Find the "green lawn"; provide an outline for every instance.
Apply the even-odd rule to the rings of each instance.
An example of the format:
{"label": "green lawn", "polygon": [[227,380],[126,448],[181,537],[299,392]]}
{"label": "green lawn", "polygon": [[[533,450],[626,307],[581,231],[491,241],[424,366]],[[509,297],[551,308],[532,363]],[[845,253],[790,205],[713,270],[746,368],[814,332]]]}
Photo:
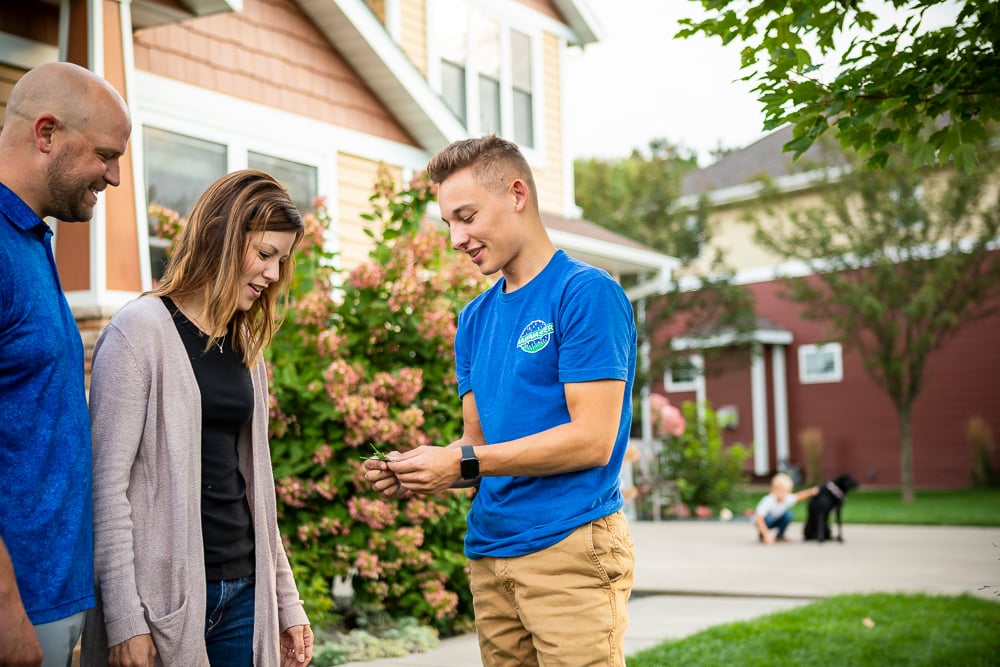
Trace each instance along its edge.
{"label": "green lawn", "polygon": [[986,600],[969,595],[949,596],[870,594],[834,596],[802,607],[744,622],[720,625],[683,639],[665,643],[627,658],[628,667],[681,667],[806,665],[814,667],[937,667],[942,665],[968,667],[994,667],[1000,663],[1000,601]]}
{"label": "green lawn", "polygon": [[[863,488],[849,493],[843,508],[844,523],[868,524],[953,525],[976,526],[1000,526],[1000,488],[949,490],[917,490],[915,502],[903,504],[899,490],[873,490]],[[739,514],[746,509],[752,509],[767,490],[745,491],[736,504]],[[796,521],[805,521],[808,502],[803,501],[792,510]]]}
{"label": "green lawn", "polygon": [[[748,621],[718,626],[677,641],[669,641],[627,659],[628,667],[655,667],[679,665],[683,667],[805,665],[812,667],[937,667],[941,665],[968,667],[1000,665],[1000,591],[992,601],[970,596],[942,596],[883,594],[834,596],[802,607]],[[903,504],[899,490],[860,489],[849,494],[843,508],[844,523],[936,525],[1000,526],[1000,489],[932,490],[917,491],[915,502]],[[766,489],[745,490],[733,506],[738,514],[753,508]],[[794,509],[796,521],[805,521],[808,503],[803,502]]]}

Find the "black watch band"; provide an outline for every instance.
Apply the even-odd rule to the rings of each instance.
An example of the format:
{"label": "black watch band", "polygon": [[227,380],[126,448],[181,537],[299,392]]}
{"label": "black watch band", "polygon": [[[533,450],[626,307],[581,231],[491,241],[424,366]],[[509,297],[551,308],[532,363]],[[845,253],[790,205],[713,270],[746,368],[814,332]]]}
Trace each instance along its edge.
{"label": "black watch band", "polygon": [[473,480],[480,476],[480,462],[477,456],[475,455],[473,446],[469,445],[462,445],[461,450],[462,457],[460,469],[462,480]]}

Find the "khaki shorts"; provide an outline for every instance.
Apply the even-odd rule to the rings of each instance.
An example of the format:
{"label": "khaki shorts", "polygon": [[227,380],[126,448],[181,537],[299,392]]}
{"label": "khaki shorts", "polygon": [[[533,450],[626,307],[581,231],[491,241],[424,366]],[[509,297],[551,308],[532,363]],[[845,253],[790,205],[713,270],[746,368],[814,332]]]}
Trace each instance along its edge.
{"label": "khaki shorts", "polygon": [[624,634],[628,624],[628,602],[634,579],[634,546],[625,514],[620,511],[580,527],[559,543],[536,553],[512,558],[485,558],[470,561],[470,576],[477,630],[483,665],[487,667],[571,667],[602,666],[624,667]]}

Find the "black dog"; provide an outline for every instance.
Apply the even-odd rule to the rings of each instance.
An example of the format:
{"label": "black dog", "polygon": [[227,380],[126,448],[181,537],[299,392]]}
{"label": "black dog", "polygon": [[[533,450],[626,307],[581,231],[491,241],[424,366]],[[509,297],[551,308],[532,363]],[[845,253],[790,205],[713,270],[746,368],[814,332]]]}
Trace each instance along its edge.
{"label": "black dog", "polygon": [[831,513],[836,512],[836,521],[838,529],[837,540],[843,543],[841,509],[848,492],[859,487],[858,482],[849,474],[842,474],[834,479],[819,487],[819,493],[809,500],[807,519],[804,529],[804,540],[816,540],[821,543],[828,539],[834,539],[830,530],[829,519]]}

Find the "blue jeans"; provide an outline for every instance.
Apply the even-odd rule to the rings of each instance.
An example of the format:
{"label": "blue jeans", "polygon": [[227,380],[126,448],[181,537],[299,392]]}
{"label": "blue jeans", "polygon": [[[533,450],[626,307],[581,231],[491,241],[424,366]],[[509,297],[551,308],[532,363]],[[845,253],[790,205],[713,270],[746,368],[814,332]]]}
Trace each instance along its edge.
{"label": "blue jeans", "polygon": [[777,537],[782,537],[792,520],[793,516],[791,511],[788,511],[779,516],[766,515],[765,520],[766,525],[769,529],[778,528]]}
{"label": "blue jeans", "polygon": [[211,581],[207,584],[207,607],[205,637],[208,655],[212,667],[253,667],[254,592],[255,578],[252,576],[233,580]]}

